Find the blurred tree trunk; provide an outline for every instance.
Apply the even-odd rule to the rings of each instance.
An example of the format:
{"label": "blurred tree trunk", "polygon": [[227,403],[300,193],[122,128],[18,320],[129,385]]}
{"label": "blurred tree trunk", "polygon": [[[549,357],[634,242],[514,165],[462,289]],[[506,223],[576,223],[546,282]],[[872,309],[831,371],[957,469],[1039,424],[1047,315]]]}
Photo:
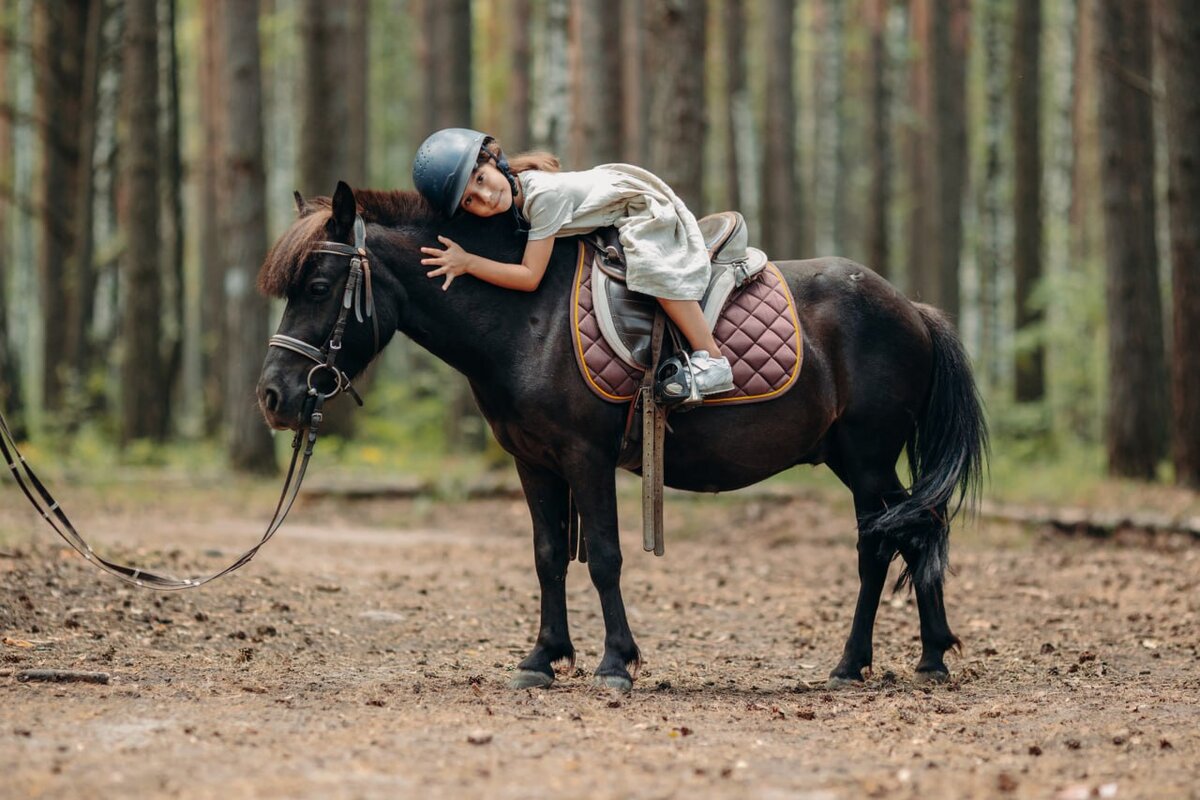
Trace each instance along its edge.
{"label": "blurred tree trunk", "polygon": [[1168,144],[1169,214],[1173,291],[1173,350],[1171,359],[1173,424],[1173,459],[1177,484],[1200,489],[1200,7],[1191,0],[1156,0],[1154,7],[1165,89],[1166,128]]}
{"label": "blurred tree trunk", "polygon": [[1072,106],[1072,148],[1075,153],[1072,175],[1070,223],[1072,260],[1083,266],[1099,260],[1102,246],[1100,199],[1102,193],[1098,185],[1100,170],[1100,155],[1098,113],[1098,72],[1099,61],[1096,51],[1097,0],[1080,0],[1077,19],[1075,91]]}
{"label": "blurred tree trunk", "polygon": [[1151,36],[1148,6],[1123,0],[1101,0],[1098,4],[1097,27],[1100,87],[1100,132],[1102,152],[1102,184],[1106,242],[1109,355],[1109,405],[1106,441],[1111,474],[1151,480],[1166,447],[1165,424],[1167,417],[1166,379],[1154,203],[1154,146],[1150,49]]}
{"label": "blurred tree trunk", "polygon": [[[302,194],[331,196],[339,179],[356,188],[364,188],[366,173],[367,106],[362,91],[367,81],[366,0],[332,3],[321,0],[303,0],[301,15],[302,53],[301,57],[300,96],[302,124],[298,144],[299,156],[297,180]],[[343,397],[327,406],[323,428],[325,433],[349,438],[354,435],[356,405]],[[434,54],[443,60],[436,74],[441,76],[451,63],[449,44],[443,40],[434,40]],[[439,18],[456,12],[463,0],[438,4]],[[365,374],[356,379],[356,387],[365,397],[370,378]]]}
{"label": "blurred tree trunk", "polygon": [[703,200],[703,156],[706,131],[704,74],[705,32],[704,0],[651,0],[647,4],[648,25],[647,32],[653,44],[646,52],[646,71],[649,96],[649,137],[648,168],[662,178],[690,208],[700,213]]}
{"label": "blurred tree trunk", "polygon": [[793,44],[795,3],[790,0],[768,0],[764,10],[766,17],[766,109],[764,127],[762,174],[761,240],[768,255],[776,259],[797,258],[810,251],[800,234],[804,226],[800,218],[806,212],[799,195],[797,179],[797,165],[800,159],[796,149],[796,119],[798,112],[793,78],[794,48]]}
{"label": "blurred tree trunk", "polygon": [[843,1],[816,0],[813,5],[813,39],[815,46],[813,61],[813,79],[815,84],[816,114],[813,148],[814,154],[814,201],[812,210],[815,253],[826,254],[843,253],[845,249],[844,235],[846,226],[845,187],[847,176],[847,131],[845,121],[845,54],[847,42],[844,36],[845,24],[845,11]]}
{"label": "blurred tree trunk", "polygon": [[[161,34],[160,39],[161,86],[159,95],[162,103],[160,190],[162,233],[160,248],[161,268],[164,279],[164,361],[166,385],[169,389],[168,415],[175,418],[182,407],[181,384],[183,358],[185,298],[183,201],[182,196],[183,171],[181,154],[179,68],[176,35],[177,0],[159,0]],[[167,419],[168,430],[178,420]]]}
{"label": "blurred tree trunk", "polygon": [[259,0],[222,0],[220,17],[222,39],[224,96],[226,104],[225,166],[221,176],[228,201],[227,236],[223,237],[222,257],[226,265],[225,296],[228,309],[226,339],[230,346],[225,356],[225,402],[228,425],[228,453],[233,467],[244,472],[273,473],[276,467],[271,435],[258,412],[255,394],[264,344],[268,336],[268,301],[254,290],[255,275],[267,249],[262,108],[262,88],[258,32]]}
{"label": "blurred tree trunk", "polygon": [[[1040,113],[1041,51],[1041,0],[1017,0],[1012,34],[1011,67],[1014,170],[1013,212],[1014,218],[1015,326],[1018,336],[1040,326],[1044,319],[1043,310],[1034,307],[1032,295],[1042,278],[1043,225],[1042,220],[1042,143]],[[1042,400],[1045,394],[1044,351],[1039,332],[1037,343],[1018,344],[1015,362],[1015,395],[1017,402],[1034,402]]]}
{"label": "blurred tree trunk", "polygon": [[741,0],[725,0],[722,4],[721,31],[723,36],[724,62],[726,73],[726,102],[722,107],[721,123],[724,129],[725,155],[725,208],[731,210],[740,210],[742,205],[740,169],[744,167],[739,157],[739,116],[748,112],[745,42],[745,12]]}
{"label": "blurred tree trunk", "polygon": [[513,0],[512,21],[510,98],[508,105],[509,115],[506,132],[502,135],[512,144],[507,145],[517,152],[530,149],[532,145],[532,103],[531,82],[533,53],[531,44],[532,22],[532,0]]}
{"label": "blurred tree trunk", "polygon": [[1001,265],[1009,261],[1002,231],[1006,230],[1007,223],[1001,198],[1007,174],[1003,143],[1003,134],[1007,121],[1005,98],[1007,88],[1001,14],[1005,0],[985,0],[982,11],[982,56],[984,60],[984,109],[982,131],[984,139],[983,173],[977,189],[980,219],[978,253],[980,292],[980,355],[984,368],[985,385],[995,390],[1004,384],[1008,363],[1004,341],[1009,339],[1007,326],[1002,318]]}
{"label": "blurred tree trunk", "polygon": [[866,0],[866,26],[869,39],[867,63],[867,141],[870,178],[866,225],[867,265],[886,278],[890,273],[889,213],[891,197],[892,163],[890,99],[888,76],[891,68],[887,46],[888,0]]}
{"label": "blurred tree trunk", "polygon": [[619,4],[622,96],[622,108],[619,113],[621,132],[620,161],[636,164],[645,164],[647,156],[646,134],[648,125],[647,90],[645,83],[645,7],[641,0],[618,0]]}
{"label": "blurred tree trunk", "polygon": [[956,320],[959,310],[959,261],[962,238],[962,195],[966,178],[966,129],[965,82],[968,21],[967,0],[911,0],[910,8],[913,37],[919,52],[913,62],[912,86],[915,127],[910,141],[912,190],[909,235],[909,277],[917,297],[942,309]]}
{"label": "blurred tree trunk", "polygon": [[322,0],[303,0],[300,11],[302,48],[300,59],[300,99],[302,123],[298,145],[298,180],[302,194],[331,196],[338,181],[343,180],[357,188],[363,188],[365,172],[366,103],[354,103],[355,91],[347,90],[351,83],[365,84],[367,77],[360,60],[366,50],[364,0],[331,4]]}
{"label": "blurred tree trunk", "polygon": [[[14,435],[21,439],[25,436],[20,376],[8,313],[9,291],[11,278],[10,261],[11,251],[9,210],[13,187],[13,116],[9,108],[0,114],[0,407],[13,430]],[[11,17],[12,7],[10,0],[1,0],[0,5],[0,96],[11,109],[13,95],[10,78],[10,51],[15,32]]]}
{"label": "blurred tree trunk", "polygon": [[205,430],[214,430],[222,423],[224,396],[224,354],[230,349],[225,342],[224,262],[219,251],[224,234],[221,210],[223,206],[219,176],[226,157],[223,152],[225,109],[221,72],[220,0],[202,0],[202,32],[198,71],[200,102],[200,121],[203,138],[199,155],[197,249],[202,275],[200,318]]}
{"label": "blurred tree trunk", "polygon": [[105,6],[103,0],[87,0],[86,25],[82,53],[80,109],[78,135],[80,160],[75,202],[76,214],[72,222],[72,250],[67,267],[76,288],[71,295],[71,305],[66,316],[66,356],[74,383],[73,394],[89,405],[86,398],[87,374],[92,361],[89,345],[89,335],[94,309],[97,272],[94,262],[94,219],[95,155],[97,139],[98,108],[97,103],[98,85],[103,49],[102,27],[105,23]]}
{"label": "blurred tree trunk", "polygon": [[163,364],[160,356],[162,291],[157,248],[160,238],[158,191],[158,127],[157,0],[129,0],[126,6],[122,108],[126,147],[122,151],[122,227],[127,244],[122,255],[121,276],[122,289],[121,444],[144,438],[164,439],[167,397]]}
{"label": "blurred tree trunk", "polygon": [[536,147],[548,149],[561,157],[566,155],[569,124],[568,60],[567,55],[569,8],[567,0],[546,0],[543,38],[538,71],[538,87],[533,132]]}
{"label": "blurred tree trunk", "polygon": [[33,37],[36,102],[35,111],[42,147],[42,166],[34,202],[39,211],[38,256],[39,300],[44,322],[43,347],[43,405],[49,409],[63,409],[73,365],[69,349],[71,320],[77,317],[81,303],[75,238],[81,181],[85,171],[90,170],[90,152],[82,152],[80,134],[84,113],[84,67],[89,13],[93,4],[83,0],[71,2],[34,2]]}
{"label": "blurred tree trunk", "polygon": [[571,0],[569,31],[569,63],[572,86],[569,161],[575,168],[586,169],[600,163],[611,163],[620,160],[620,151],[622,95],[619,7],[610,0]]}
{"label": "blurred tree trunk", "polygon": [[470,0],[442,0],[438,3],[435,19],[434,56],[436,65],[435,76],[435,113],[438,127],[457,126],[470,126],[472,118],[472,78],[473,74],[472,21]]}

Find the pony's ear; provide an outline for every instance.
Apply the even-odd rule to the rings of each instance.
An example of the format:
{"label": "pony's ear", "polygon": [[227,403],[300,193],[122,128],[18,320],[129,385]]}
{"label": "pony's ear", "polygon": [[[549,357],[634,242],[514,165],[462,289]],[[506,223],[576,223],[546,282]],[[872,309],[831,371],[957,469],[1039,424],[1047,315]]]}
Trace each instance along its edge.
{"label": "pony's ear", "polygon": [[304,216],[306,212],[306,205],[303,196],[298,190],[294,190],[294,200],[298,217],[299,216]]}
{"label": "pony's ear", "polygon": [[330,222],[330,232],[332,237],[338,241],[348,236],[352,230],[356,214],[356,203],[353,191],[344,181],[339,181],[332,199],[332,216]]}

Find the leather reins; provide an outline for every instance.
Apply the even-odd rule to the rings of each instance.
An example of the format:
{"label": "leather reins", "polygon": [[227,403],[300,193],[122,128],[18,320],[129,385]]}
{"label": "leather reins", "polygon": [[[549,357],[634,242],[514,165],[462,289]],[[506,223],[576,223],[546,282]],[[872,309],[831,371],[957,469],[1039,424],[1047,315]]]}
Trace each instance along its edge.
{"label": "leather reins", "polygon": [[[89,562],[130,584],[166,591],[196,588],[236,570],[248,563],[273,536],[285,520],[299,493],[317,439],[324,402],[345,390],[351,393],[360,406],[363,401],[351,385],[348,376],[335,365],[351,307],[360,323],[368,316],[373,322],[376,353],[379,341],[378,322],[375,314],[369,264],[365,247],[365,225],[360,215],[356,216],[354,227],[355,246],[329,241],[319,242],[313,252],[350,256],[350,271],[338,316],[328,341],[319,349],[301,340],[278,334],[270,337],[268,345],[290,350],[318,363],[308,373],[308,392],[300,417],[308,421],[295,432],[288,471],[272,518],[259,541],[226,568],[204,577],[179,579],[111,561],[99,556],[78,532],[63,510],[17,448],[15,438],[0,412],[0,452],[25,496],[39,513],[67,544]],[[334,389],[324,394],[314,386],[313,376],[324,368],[334,377]]]}

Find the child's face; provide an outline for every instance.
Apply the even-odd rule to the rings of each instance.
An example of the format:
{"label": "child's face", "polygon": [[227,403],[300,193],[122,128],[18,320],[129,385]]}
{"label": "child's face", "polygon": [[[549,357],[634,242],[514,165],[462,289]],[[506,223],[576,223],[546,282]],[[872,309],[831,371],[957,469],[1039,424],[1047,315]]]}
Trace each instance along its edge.
{"label": "child's face", "polygon": [[513,200],[511,187],[507,179],[490,160],[475,169],[470,178],[459,205],[463,210],[480,217],[490,217],[507,211],[511,208]]}

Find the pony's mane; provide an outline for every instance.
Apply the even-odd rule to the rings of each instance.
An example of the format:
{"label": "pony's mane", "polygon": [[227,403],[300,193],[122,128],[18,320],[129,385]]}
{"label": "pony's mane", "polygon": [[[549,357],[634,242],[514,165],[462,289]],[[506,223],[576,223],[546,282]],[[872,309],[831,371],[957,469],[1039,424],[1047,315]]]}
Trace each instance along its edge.
{"label": "pony's mane", "polygon": [[[328,223],[332,214],[330,197],[304,198],[304,207],[300,215],[274,244],[261,267],[257,282],[259,290],[270,296],[283,298],[302,275],[302,268],[317,244],[328,239]],[[366,222],[393,228],[437,221],[439,215],[418,192],[410,191],[355,190],[355,199],[358,212]]]}

